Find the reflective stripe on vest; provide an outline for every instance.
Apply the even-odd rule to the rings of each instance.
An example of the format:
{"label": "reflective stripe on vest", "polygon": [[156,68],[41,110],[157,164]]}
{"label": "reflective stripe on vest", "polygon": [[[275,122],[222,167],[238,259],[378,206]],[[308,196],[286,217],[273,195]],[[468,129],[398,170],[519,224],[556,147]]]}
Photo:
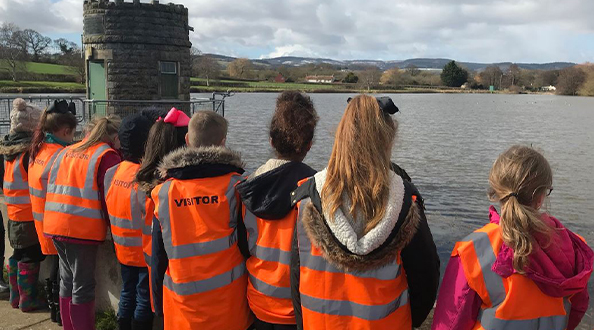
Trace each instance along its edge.
{"label": "reflective stripe on vest", "polygon": [[[571,309],[571,304],[568,298],[564,298],[563,303],[565,315],[557,315],[526,319],[524,314],[521,319],[515,319],[507,320],[496,316],[497,311],[501,308],[506,299],[507,295],[504,284],[504,279],[493,271],[492,267],[496,260],[497,256],[488,233],[481,231],[475,231],[460,242],[471,242],[477,257],[488,298],[491,302],[490,306],[483,305],[479,313],[478,320],[481,326],[477,329],[496,330],[562,330],[566,329],[569,313]],[[513,276],[522,276],[524,275],[515,274],[505,280],[510,281],[514,281]],[[537,308],[538,302],[532,308]],[[510,288],[515,289],[510,283]],[[530,305],[525,308],[531,308]],[[561,299],[559,298],[550,298],[553,299]]]}
{"label": "reflective stripe on vest", "polygon": [[44,232],[51,236],[62,236],[72,238],[100,241],[105,240],[107,225],[103,212],[97,180],[97,172],[102,157],[112,149],[107,143],[99,143],[83,151],[73,151],[85,141],[68,147],[60,151],[50,171],[47,190],[44,219]]}
{"label": "reflective stripe on vest", "polygon": [[[174,245],[172,241],[172,236],[170,230],[171,226],[169,217],[167,216],[159,220],[161,224],[163,232],[163,238],[164,244],[167,254],[169,260],[176,259],[182,259],[196,256],[200,256],[220,252],[230,248],[237,242],[237,234],[235,230],[231,235],[210,241],[180,245]],[[235,177],[231,179],[228,187],[226,197],[229,202],[229,211],[231,215],[230,224],[231,228],[236,227],[238,219],[236,215],[237,201],[234,195],[235,193],[234,186],[240,179]],[[168,215],[170,214],[168,199],[168,191],[172,181],[166,181],[160,189],[159,196],[160,203],[159,208],[159,214]]]}
{"label": "reflective stripe on vest", "polygon": [[45,236],[43,226],[48,182],[49,178],[49,173],[54,162],[63,146],[56,143],[50,143],[44,142],[38,152],[34,159],[30,160],[28,174],[29,188],[29,192],[31,200],[33,215],[35,221],[35,227],[43,255],[57,255],[57,251],[55,247],[52,239]]}
{"label": "reflective stripe on vest", "polygon": [[3,189],[5,202],[7,207],[7,211],[9,220],[20,222],[29,222],[34,220],[32,212],[31,200],[29,194],[29,188],[27,172],[23,165],[23,159],[27,153],[22,153],[11,161],[4,161],[5,167]]}
{"label": "reflective stripe on vest", "polygon": [[120,263],[130,266],[139,267],[146,267],[146,264],[143,251],[143,245],[142,230],[144,226],[144,219],[142,210],[145,206],[146,200],[143,193],[141,199],[139,198],[138,187],[134,180],[140,165],[128,161],[124,161],[107,170],[104,181],[106,204],[110,221],[112,237],[116,250],[116,255]]}
{"label": "reflective stripe on vest", "polygon": [[[382,329],[389,325],[386,322],[398,329],[400,325],[391,322],[402,322],[402,327],[412,328],[407,284],[405,277],[401,270],[399,259],[381,268],[363,272],[355,272],[349,273],[338,269],[325,260],[320,251],[312,243],[300,219],[298,219],[296,228],[297,232],[301,273],[300,291],[304,329],[316,329],[328,324],[335,326],[346,326],[357,320],[357,328],[370,329]],[[344,293],[334,292],[329,288],[318,291],[318,283],[304,283],[304,277],[308,273],[310,281],[316,282],[310,277],[319,274],[319,280],[330,281],[334,278],[340,283],[350,281],[368,289],[366,285],[375,285],[379,283],[392,286],[392,290],[369,288],[363,296],[368,300],[364,303],[356,302],[349,299],[332,299],[331,294],[348,296],[349,287],[344,288]],[[301,208],[311,200],[307,199],[299,202],[300,214],[304,213]],[[320,295],[330,294],[326,297],[315,297],[306,292],[316,292]],[[325,323],[330,317],[343,317],[332,322]],[[392,299],[387,302],[378,303],[387,299]],[[383,295],[373,297],[374,293]],[[400,291],[393,291],[397,288],[401,288]],[[358,293],[353,292],[353,297]]]}
{"label": "reflective stripe on vest", "polygon": [[164,323],[166,329],[231,329],[242,330],[248,328],[253,321],[246,297],[247,283],[245,261],[236,243],[237,239],[236,226],[239,216],[235,185],[241,177],[235,173],[229,173],[222,176],[183,180],[169,179],[152,190],[152,198],[155,204],[155,222],[160,225],[164,248],[168,258],[168,263],[163,283],[163,303]]}
{"label": "reflective stripe on vest", "polygon": [[[29,193],[33,198],[31,199],[33,210],[33,216],[36,221],[43,222],[43,212],[45,208],[45,203],[50,170],[61,149],[63,149],[60,145],[43,143],[44,144],[34,160],[29,165]],[[41,172],[39,172],[37,168],[37,161],[41,161],[43,165]]]}

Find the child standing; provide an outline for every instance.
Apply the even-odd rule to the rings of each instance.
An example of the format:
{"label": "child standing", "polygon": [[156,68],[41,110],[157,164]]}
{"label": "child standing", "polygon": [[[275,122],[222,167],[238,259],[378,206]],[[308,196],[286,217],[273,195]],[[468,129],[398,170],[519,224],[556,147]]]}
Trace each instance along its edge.
{"label": "child standing", "polygon": [[[158,173],[157,168],[164,157],[169,153],[185,145],[185,137],[188,131],[187,127],[190,119],[185,113],[173,107],[170,111],[162,116],[155,116],[156,123],[150,129],[144,155],[142,159],[140,168],[137,173],[135,179],[138,184],[138,190],[140,195],[144,195],[146,202],[143,211],[144,220],[143,241],[143,250],[147,263],[149,275],[149,283],[152,309],[159,317],[158,321],[162,321],[162,291],[157,292],[152,288],[157,287],[163,288],[162,278],[159,284],[154,283],[154,278],[151,271],[152,245],[152,232],[153,228],[158,227],[158,223],[153,223],[154,213],[154,203],[151,197],[151,192],[156,185],[163,181]],[[145,113],[146,117],[151,114]],[[155,112],[151,113],[154,117]]]}
{"label": "child standing", "polygon": [[112,237],[115,247],[116,255],[120,264],[122,280],[122,287],[119,304],[118,317],[119,330],[138,329],[152,329],[153,316],[150,303],[149,282],[147,264],[144,257],[142,235],[145,224],[142,211],[145,207],[146,201],[144,194],[138,195],[138,186],[133,181],[139,169],[149,131],[154,122],[147,117],[140,114],[134,114],[124,118],[119,129],[119,137],[123,161],[108,170],[105,176],[105,200],[110,220]]}
{"label": "child standing", "polygon": [[11,123],[9,135],[7,135],[0,145],[0,152],[4,157],[3,190],[8,212],[8,237],[14,252],[10,258],[8,267],[10,290],[10,303],[14,309],[20,307],[23,312],[32,311],[46,306],[44,301],[38,295],[37,285],[39,274],[40,262],[45,259],[36,233],[29,191],[28,175],[30,151],[33,133],[39,122],[42,110],[19,98],[14,100],[10,116]]}
{"label": "child standing", "polygon": [[540,210],[546,197],[552,192],[553,175],[548,162],[540,153],[530,147],[513,146],[499,156],[492,167],[489,179],[491,201],[500,203],[501,215],[491,206],[489,223],[455,245],[441,288],[432,328],[438,330],[495,329],[524,329],[528,330],[575,329],[586,311],[589,301],[587,283],[592,271],[594,253],[581,238],[564,227],[559,220]]}
{"label": "child standing", "polygon": [[298,216],[292,248],[291,267],[291,289],[298,329],[410,329],[421,325],[433,307],[439,279],[439,260],[434,242],[424,213],[422,200],[414,185],[403,178],[394,171],[390,158],[398,124],[389,115],[395,112],[369,95],[359,95],[350,101],[338,126],[328,167],[301,184],[291,197],[293,203],[298,205]]}
{"label": "child standing", "polygon": [[77,120],[75,116],[76,111],[74,103],[69,104],[64,100],[54,102],[43,114],[39,125],[34,135],[30,155],[28,178],[30,195],[35,225],[42,252],[47,258],[51,266],[50,275],[46,282],[45,290],[50,309],[51,320],[61,325],[61,319],[59,311],[59,260],[56,249],[52,240],[44,236],[43,229],[43,222],[49,171],[58,153],[65,147],[71,144],[74,137]]}
{"label": "child standing", "polygon": [[250,256],[246,263],[249,276],[247,296],[250,307],[256,317],[256,330],[274,329],[296,329],[294,312],[291,298],[290,279],[290,253],[297,213],[291,202],[291,192],[296,189],[299,181],[313,175],[317,172],[302,162],[311,147],[318,118],[310,97],[294,91],[283,92],[277,99],[276,109],[271,122],[269,136],[276,157],[269,160],[252,175],[237,186],[243,205],[244,221],[247,230]]}
{"label": "child standing", "polygon": [[82,141],[63,149],[58,155],[50,171],[46,199],[44,218],[44,234],[53,239],[60,259],[60,308],[64,329],[94,329],[95,306],[95,270],[98,247],[105,239],[109,220],[104,197],[104,179],[106,171],[120,162],[120,157],[115,149],[119,149],[118,129],[121,121],[116,117],[104,117],[95,121],[93,127]]}
{"label": "child standing", "polygon": [[162,282],[162,287],[153,288],[154,292],[162,291],[163,299],[164,330],[214,329],[245,330],[252,324],[252,316],[246,299],[247,279],[244,259],[237,245],[237,229],[240,212],[235,186],[244,171],[240,156],[226,147],[227,121],[221,116],[211,111],[199,111],[192,117],[186,137],[188,148],[181,148],[171,153],[164,158],[159,168],[161,176],[167,179],[152,190],[152,198],[155,203],[155,220],[161,225],[153,227],[153,241],[152,272],[157,283]]}

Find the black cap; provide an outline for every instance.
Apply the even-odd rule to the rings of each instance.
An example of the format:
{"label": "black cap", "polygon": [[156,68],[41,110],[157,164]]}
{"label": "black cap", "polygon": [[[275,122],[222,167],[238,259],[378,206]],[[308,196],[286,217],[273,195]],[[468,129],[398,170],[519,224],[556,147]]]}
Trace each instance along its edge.
{"label": "black cap", "polygon": [[121,147],[121,151],[125,159],[134,162],[139,162],[143,155],[146,142],[148,138],[149,130],[154,122],[150,118],[139,113],[138,113],[127,116],[123,119],[118,131]]}
{"label": "black cap", "polygon": [[55,100],[53,104],[52,104],[47,108],[46,113],[59,113],[64,114],[69,112],[73,114],[74,115],[76,115],[76,107],[74,103],[72,102],[68,102],[65,100],[60,100],[62,101]]}
{"label": "black cap", "polygon": [[[384,96],[382,97],[376,97],[376,99],[378,103],[381,110],[386,113],[390,115],[392,115],[398,112],[399,112],[399,108],[395,105],[390,97]],[[348,104],[352,99],[350,96],[347,100]]]}

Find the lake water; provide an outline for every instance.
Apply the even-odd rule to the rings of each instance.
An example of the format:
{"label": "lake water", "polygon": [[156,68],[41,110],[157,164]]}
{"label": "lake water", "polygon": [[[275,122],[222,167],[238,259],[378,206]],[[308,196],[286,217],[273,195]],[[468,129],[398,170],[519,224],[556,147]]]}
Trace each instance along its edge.
{"label": "lake water", "polygon": [[[594,239],[594,98],[565,97],[541,95],[436,94],[396,94],[391,96],[401,111],[394,116],[399,122],[398,140],[393,151],[393,160],[407,171],[425,199],[428,220],[441,256],[442,274],[455,241],[487,223],[489,202],[487,195],[489,170],[499,154],[513,144],[531,145],[541,150],[549,161],[554,171],[554,190],[547,203],[547,210],[562,221],[567,227],[585,237],[591,244]],[[226,118],[231,122],[227,140],[230,147],[240,151],[249,171],[253,171],[272,155],[268,140],[267,128],[274,109],[276,94],[258,93],[237,94],[226,100]],[[346,106],[347,94],[310,94],[320,118],[313,147],[304,162],[318,170],[324,168],[331,152],[335,129]],[[591,308],[587,319],[582,322],[584,329],[594,329]],[[207,94],[195,94],[197,98]]]}

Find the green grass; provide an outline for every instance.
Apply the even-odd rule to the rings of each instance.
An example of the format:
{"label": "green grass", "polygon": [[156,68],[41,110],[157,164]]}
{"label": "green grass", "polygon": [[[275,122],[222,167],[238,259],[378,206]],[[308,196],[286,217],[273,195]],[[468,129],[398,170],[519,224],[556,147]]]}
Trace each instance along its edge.
{"label": "green grass", "polygon": [[[60,65],[54,64],[43,63],[31,62],[26,62],[26,71],[36,74],[48,74],[71,75],[75,75],[74,71],[71,70],[69,66]],[[6,63],[0,63],[0,70],[6,70],[7,68]]]}
{"label": "green grass", "polygon": [[[246,87],[230,87],[229,90],[244,90],[248,91],[253,90],[307,90],[346,90],[345,86],[329,84],[317,84],[295,83],[280,83],[265,81],[259,81],[255,82],[251,81],[241,81],[221,79],[222,80],[216,80],[210,79],[210,86],[193,86],[206,90],[210,90],[215,87],[219,89],[227,87],[223,86],[217,86],[217,82],[226,83],[231,83],[242,84]],[[191,78],[191,81],[195,81],[206,82],[206,79],[202,78]]]}
{"label": "green grass", "polygon": [[85,85],[77,83],[71,82],[60,82],[38,81],[22,81],[16,82],[8,80],[0,80],[0,88],[5,87],[26,87],[53,88],[76,89],[85,88]]}
{"label": "green grass", "polygon": [[118,326],[117,321],[117,317],[114,311],[112,310],[107,310],[109,311],[100,312],[96,313],[96,329],[99,330],[116,330]]}

